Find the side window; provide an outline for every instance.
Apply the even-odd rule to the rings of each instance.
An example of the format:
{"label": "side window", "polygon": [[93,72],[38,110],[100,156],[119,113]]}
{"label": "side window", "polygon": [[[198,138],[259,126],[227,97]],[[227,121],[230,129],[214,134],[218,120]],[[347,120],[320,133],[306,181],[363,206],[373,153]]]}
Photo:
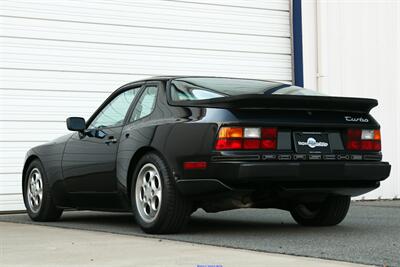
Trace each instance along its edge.
{"label": "side window", "polygon": [[120,126],[123,122],[126,114],[130,106],[136,95],[139,91],[140,87],[128,90],[122,93],[117,96],[106,106],[102,110],[93,121],[89,127],[90,128],[107,127]]}
{"label": "side window", "polygon": [[135,121],[149,115],[154,109],[156,100],[157,92],[158,88],[154,85],[153,85],[146,87],[136,105],[131,116],[130,121],[131,122]]}

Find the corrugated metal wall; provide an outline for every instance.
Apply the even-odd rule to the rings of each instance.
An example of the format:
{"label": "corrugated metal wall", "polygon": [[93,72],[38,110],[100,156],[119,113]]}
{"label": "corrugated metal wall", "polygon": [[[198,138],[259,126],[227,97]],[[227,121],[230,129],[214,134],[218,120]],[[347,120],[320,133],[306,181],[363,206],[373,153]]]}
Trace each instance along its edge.
{"label": "corrugated metal wall", "polygon": [[0,210],[23,209],[21,194],[20,176],[25,152],[31,147],[52,139],[66,132],[65,118],[72,115],[88,117],[109,93],[125,83],[153,75],[181,74],[186,75],[216,75],[261,78],[291,82],[292,76],[290,10],[290,0],[261,1],[231,0],[200,0],[196,1],[164,0],[133,1],[75,0],[2,0],[0,4],[0,41],[1,51],[0,74]]}
{"label": "corrugated metal wall", "polygon": [[390,178],[382,183],[380,188],[359,198],[373,199],[380,198],[391,199],[400,197],[400,77],[399,73],[400,65],[400,1],[359,1],[355,2],[337,1],[321,1],[309,0],[303,2],[303,21],[304,63],[305,87],[314,88],[332,95],[369,97],[378,99],[380,105],[372,111],[373,116],[380,122],[382,130],[384,160],[389,161],[392,165],[392,170]]}

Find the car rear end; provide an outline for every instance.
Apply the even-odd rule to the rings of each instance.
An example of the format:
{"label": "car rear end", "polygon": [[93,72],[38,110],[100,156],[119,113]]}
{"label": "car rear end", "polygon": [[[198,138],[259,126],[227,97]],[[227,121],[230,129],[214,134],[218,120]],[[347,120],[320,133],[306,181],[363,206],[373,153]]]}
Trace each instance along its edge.
{"label": "car rear end", "polygon": [[313,192],[323,192],[341,194],[354,196],[362,194],[378,187],[380,181],[388,177],[390,169],[389,163],[382,162],[380,130],[375,127],[359,128],[349,127],[324,127],[316,125],[309,127],[281,126],[275,127],[258,125],[238,126],[220,126],[210,164],[210,174],[214,173],[219,180],[234,187],[245,187],[257,189],[261,187],[278,188],[288,193],[297,194]]}
{"label": "car rear end", "polygon": [[[203,109],[202,116],[190,122],[186,127],[193,127],[193,122],[208,129],[207,138],[202,138],[202,147],[197,154],[193,152],[181,157],[182,162],[178,184],[184,194],[203,194],[229,190],[274,190],[288,196],[314,193],[341,194],[349,196],[356,196],[378,188],[379,182],[389,177],[390,165],[386,162],[382,162],[380,126],[370,114],[370,110],[377,105],[377,101],[373,99],[334,97],[323,96],[313,91],[293,86],[252,80],[217,78],[184,78],[172,83],[170,90],[170,105]],[[198,139],[194,133],[190,135]],[[198,140],[191,140],[192,144]]]}
{"label": "car rear end", "polygon": [[[379,126],[370,115],[362,115],[369,123],[346,121],[345,117],[347,113],[339,112],[311,111],[274,111],[262,110],[240,111],[225,111],[227,117],[233,115],[237,119],[228,123],[220,122],[213,133],[214,141],[209,155],[196,156],[190,155],[183,158],[181,179],[177,183],[183,186],[185,194],[203,194],[228,190],[271,190],[280,191],[288,196],[311,193],[330,193],[356,196],[372,190],[379,186],[379,182],[387,178],[390,172],[390,165],[386,162],[382,162],[381,143],[381,136]],[[319,118],[327,117],[329,113],[330,118],[319,122]],[[243,119],[251,114],[253,119]],[[274,116],[281,119],[274,120]],[[303,122],[296,125],[299,120]]]}

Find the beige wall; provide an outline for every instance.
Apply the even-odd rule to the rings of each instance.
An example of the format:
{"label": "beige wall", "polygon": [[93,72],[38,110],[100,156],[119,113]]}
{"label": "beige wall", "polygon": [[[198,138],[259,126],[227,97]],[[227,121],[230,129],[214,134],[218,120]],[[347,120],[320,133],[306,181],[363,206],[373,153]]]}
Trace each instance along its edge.
{"label": "beige wall", "polygon": [[389,161],[392,165],[392,172],[390,178],[384,182],[380,188],[364,196],[366,198],[391,198],[400,197],[400,140],[400,1],[324,1],[308,0],[303,2],[303,34],[304,56],[304,71],[305,87],[314,88],[322,92],[333,95],[369,97],[378,99],[380,105],[371,112],[381,124],[382,130],[384,160]]}

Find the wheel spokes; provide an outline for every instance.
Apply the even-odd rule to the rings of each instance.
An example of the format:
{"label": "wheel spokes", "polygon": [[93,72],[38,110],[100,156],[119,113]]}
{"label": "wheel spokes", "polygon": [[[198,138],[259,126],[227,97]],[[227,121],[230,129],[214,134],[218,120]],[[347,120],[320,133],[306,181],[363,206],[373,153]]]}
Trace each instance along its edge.
{"label": "wheel spokes", "polygon": [[146,221],[152,221],[156,218],[159,211],[161,196],[161,183],[160,176],[157,169],[154,164],[150,163],[146,163],[141,169],[138,174],[135,191],[136,195],[136,203],[140,216]]}
{"label": "wheel spokes", "polygon": [[36,195],[34,199],[34,202],[36,206],[39,206],[40,200],[39,195]]}
{"label": "wheel spokes", "polygon": [[153,175],[150,180],[150,184],[152,189],[155,190],[159,190],[160,188],[160,177],[159,179],[158,175]]}
{"label": "wheel spokes", "polygon": [[27,186],[27,198],[30,209],[34,212],[38,212],[41,206],[43,198],[43,184],[42,177],[39,170],[36,168],[31,171],[31,172],[28,179]]}

